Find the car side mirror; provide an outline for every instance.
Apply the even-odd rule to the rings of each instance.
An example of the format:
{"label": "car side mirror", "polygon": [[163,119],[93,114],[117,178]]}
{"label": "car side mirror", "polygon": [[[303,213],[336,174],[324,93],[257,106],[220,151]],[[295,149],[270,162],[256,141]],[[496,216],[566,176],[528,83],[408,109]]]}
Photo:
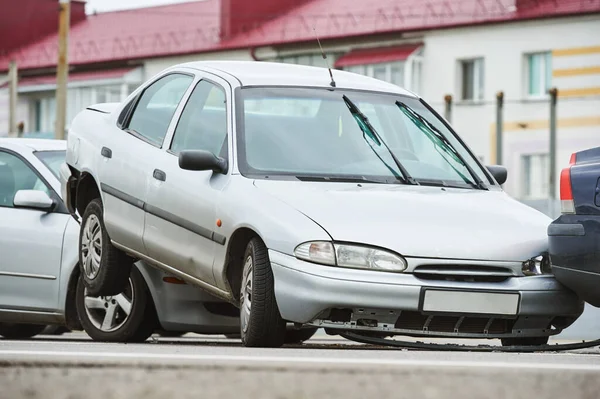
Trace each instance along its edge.
{"label": "car side mirror", "polygon": [[498,165],[489,165],[485,167],[488,169],[488,170],[492,175],[497,182],[501,185],[505,183],[507,179],[507,170],[504,166]]}
{"label": "car side mirror", "polygon": [[227,160],[216,156],[211,152],[203,150],[182,150],[179,155],[179,164],[180,168],[185,170],[200,171],[210,170],[216,173],[226,173],[228,166]]}
{"label": "car side mirror", "polygon": [[25,208],[41,210],[46,211],[51,211],[56,205],[54,201],[45,192],[36,190],[18,190],[13,200],[13,204],[15,208]]}

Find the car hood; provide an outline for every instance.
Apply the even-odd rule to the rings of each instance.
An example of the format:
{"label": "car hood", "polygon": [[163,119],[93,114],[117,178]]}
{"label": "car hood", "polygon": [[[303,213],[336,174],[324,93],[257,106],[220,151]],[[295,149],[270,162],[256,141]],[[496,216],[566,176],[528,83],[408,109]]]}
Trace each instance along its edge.
{"label": "car hood", "polygon": [[493,191],[400,185],[330,183],[255,180],[255,186],[301,212],[325,229],[333,240],[367,244],[390,249],[408,257],[426,257],[456,259],[508,261],[522,261],[538,255],[548,249],[547,226],[552,222],[549,217],[515,200],[502,191]]}

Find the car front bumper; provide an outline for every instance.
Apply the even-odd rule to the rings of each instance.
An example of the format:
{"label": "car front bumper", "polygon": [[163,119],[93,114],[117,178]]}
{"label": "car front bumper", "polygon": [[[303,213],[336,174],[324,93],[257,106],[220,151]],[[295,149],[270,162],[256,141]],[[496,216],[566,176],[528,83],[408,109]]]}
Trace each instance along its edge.
{"label": "car front bumper", "polygon": [[549,245],[549,251],[553,272],[557,280],[574,291],[585,301],[596,307],[600,307],[600,258],[600,215],[562,215],[548,227]]}
{"label": "car front bumper", "polygon": [[[550,276],[509,277],[500,282],[468,282],[422,279],[410,273],[393,273],[340,268],[319,265],[299,260],[294,257],[270,250],[269,254],[275,281],[275,294],[280,313],[285,320],[327,328],[350,330],[360,330],[402,335],[477,338],[492,338],[536,336],[545,336],[557,334],[576,320],[583,312],[584,304],[573,292],[567,289]],[[518,304],[514,312],[484,313],[477,310],[479,303],[489,302],[489,298],[481,298],[465,305],[468,310],[438,311],[424,307],[424,295],[428,289],[469,295],[473,293],[488,294],[511,294],[517,298]]]}

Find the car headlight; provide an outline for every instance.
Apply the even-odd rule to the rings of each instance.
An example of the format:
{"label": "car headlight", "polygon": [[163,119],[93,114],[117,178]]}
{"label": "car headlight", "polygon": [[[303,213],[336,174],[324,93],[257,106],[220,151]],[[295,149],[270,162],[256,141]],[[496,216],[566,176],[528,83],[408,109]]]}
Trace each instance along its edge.
{"label": "car headlight", "polygon": [[528,276],[543,275],[552,274],[552,270],[550,262],[548,255],[540,255],[536,257],[523,262],[522,270],[524,275]]}
{"label": "car headlight", "polygon": [[401,272],[405,270],[407,266],[406,260],[402,257],[394,253],[380,249],[367,246],[353,245],[333,243],[325,241],[320,241],[316,242],[309,242],[301,244],[295,249],[295,256],[302,260],[326,265],[343,267],[395,272]]}

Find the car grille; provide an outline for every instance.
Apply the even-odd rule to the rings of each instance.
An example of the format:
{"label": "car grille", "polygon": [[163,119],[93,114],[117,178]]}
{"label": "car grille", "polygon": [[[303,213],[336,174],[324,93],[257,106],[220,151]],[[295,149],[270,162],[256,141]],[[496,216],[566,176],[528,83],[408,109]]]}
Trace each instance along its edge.
{"label": "car grille", "polygon": [[511,332],[516,320],[508,319],[477,317],[444,316],[432,315],[425,315],[418,312],[408,311],[403,311],[397,320],[394,327],[400,329],[415,330],[420,331],[460,333],[483,334],[502,334]]}
{"label": "car grille", "polygon": [[515,276],[514,272],[510,269],[501,267],[495,267],[476,265],[423,265],[415,268],[413,273],[416,277],[427,280],[459,281],[462,282],[501,282],[511,277]]}

